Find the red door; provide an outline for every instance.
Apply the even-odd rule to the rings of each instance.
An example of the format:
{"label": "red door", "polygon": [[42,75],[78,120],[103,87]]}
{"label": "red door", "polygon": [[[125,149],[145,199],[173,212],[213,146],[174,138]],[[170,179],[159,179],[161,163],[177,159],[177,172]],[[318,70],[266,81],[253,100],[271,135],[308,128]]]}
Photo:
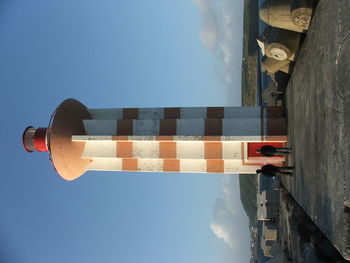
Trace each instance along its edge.
{"label": "red door", "polygon": [[255,152],[258,150],[263,146],[265,145],[269,145],[273,146],[277,148],[281,148],[284,147],[284,143],[278,142],[248,142],[248,160],[255,159],[255,160],[260,158],[267,159],[265,158],[274,159],[283,159],[283,156],[266,157],[261,155],[262,154]]}

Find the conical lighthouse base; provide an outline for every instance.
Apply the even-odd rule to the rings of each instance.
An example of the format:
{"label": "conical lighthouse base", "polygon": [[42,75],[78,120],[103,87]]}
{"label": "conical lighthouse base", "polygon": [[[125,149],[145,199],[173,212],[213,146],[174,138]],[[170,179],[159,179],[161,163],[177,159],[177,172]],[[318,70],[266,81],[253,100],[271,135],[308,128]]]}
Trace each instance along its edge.
{"label": "conical lighthouse base", "polygon": [[86,172],[86,168],[91,160],[81,157],[84,151],[85,142],[75,142],[71,140],[72,135],[85,134],[84,124],[82,120],[91,119],[91,116],[86,107],[78,101],[73,99],[68,99],[59,105],[53,117],[52,123],[49,129],[49,151],[50,151],[54,167],[62,178],[70,181],[79,177]]}

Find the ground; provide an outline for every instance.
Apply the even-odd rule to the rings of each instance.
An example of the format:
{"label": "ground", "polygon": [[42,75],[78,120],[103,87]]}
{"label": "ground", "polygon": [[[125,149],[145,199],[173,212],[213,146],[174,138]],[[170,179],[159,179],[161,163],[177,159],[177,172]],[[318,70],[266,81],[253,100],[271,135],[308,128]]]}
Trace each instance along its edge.
{"label": "ground", "polygon": [[283,178],[282,183],[288,190],[309,216],[332,242],[345,258],[350,259],[350,215],[347,206],[350,202],[350,177],[348,173],[350,169],[350,18],[349,14],[350,6],[350,0],[320,0],[307,35],[297,61],[294,71],[287,88],[287,103],[288,141],[294,151],[288,162],[295,165],[295,175],[290,178]]}

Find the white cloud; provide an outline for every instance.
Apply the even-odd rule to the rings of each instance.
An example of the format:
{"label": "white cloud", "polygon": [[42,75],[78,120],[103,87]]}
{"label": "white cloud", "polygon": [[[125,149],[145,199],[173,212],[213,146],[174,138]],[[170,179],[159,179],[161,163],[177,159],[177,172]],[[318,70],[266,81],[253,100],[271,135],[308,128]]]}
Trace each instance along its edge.
{"label": "white cloud", "polygon": [[[228,86],[228,97],[232,97],[232,88],[239,89],[240,91],[241,67],[243,32],[243,0],[192,0],[199,10],[202,22],[202,29],[198,36],[205,47],[206,47],[217,56],[218,60],[216,67],[216,71],[218,75]],[[240,92],[239,95],[239,99],[234,101],[240,101]]]}
{"label": "white cloud", "polygon": [[227,244],[229,257],[236,260],[239,262],[249,262],[250,256],[250,235],[248,223],[248,219],[244,211],[240,202],[239,187],[238,176],[232,175],[223,175],[223,196],[217,199],[214,207],[213,218],[210,227],[214,234],[221,239]]}
{"label": "white cloud", "polygon": [[215,50],[219,36],[219,29],[217,24],[216,15],[210,1],[206,0],[193,0],[193,1],[198,8],[200,12],[202,21],[202,30],[199,34],[199,37],[203,44],[205,46],[212,51],[216,51]]}
{"label": "white cloud", "polygon": [[232,248],[236,247],[235,246],[234,237],[234,233],[232,233],[232,231],[234,232],[232,228],[231,221],[234,220],[234,219],[231,213],[229,212],[222,199],[218,199],[216,202],[214,209],[214,216],[213,221],[210,225],[211,230],[212,230],[217,237],[222,239]]}
{"label": "white cloud", "polygon": [[205,46],[209,49],[211,50],[215,50],[217,43],[217,36],[216,31],[212,28],[208,28],[204,30],[199,34],[200,39]]}

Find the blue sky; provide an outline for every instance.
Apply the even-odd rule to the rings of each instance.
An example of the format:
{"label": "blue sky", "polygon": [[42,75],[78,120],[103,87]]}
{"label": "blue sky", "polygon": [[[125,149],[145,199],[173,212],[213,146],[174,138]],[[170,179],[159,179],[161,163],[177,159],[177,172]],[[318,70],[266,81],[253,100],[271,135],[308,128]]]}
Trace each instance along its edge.
{"label": "blue sky", "polygon": [[0,75],[2,123],[1,135],[3,148],[1,162],[3,169],[0,187],[0,261],[5,263],[60,262],[248,262],[248,231],[240,231],[247,221],[240,206],[237,177],[217,175],[199,175],[90,172],[74,182],[66,182],[53,172],[46,154],[28,154],[21,147],[21,135],[26,125],[45,126],[56,106],[64,99],[70,97],[76,98],[91,108],[118,107],[211,106],[240,105],[240,83],[242,4],[232,0],[151,0],[147,1],[77,0],[45,1],[3,0],[0,4]]}

